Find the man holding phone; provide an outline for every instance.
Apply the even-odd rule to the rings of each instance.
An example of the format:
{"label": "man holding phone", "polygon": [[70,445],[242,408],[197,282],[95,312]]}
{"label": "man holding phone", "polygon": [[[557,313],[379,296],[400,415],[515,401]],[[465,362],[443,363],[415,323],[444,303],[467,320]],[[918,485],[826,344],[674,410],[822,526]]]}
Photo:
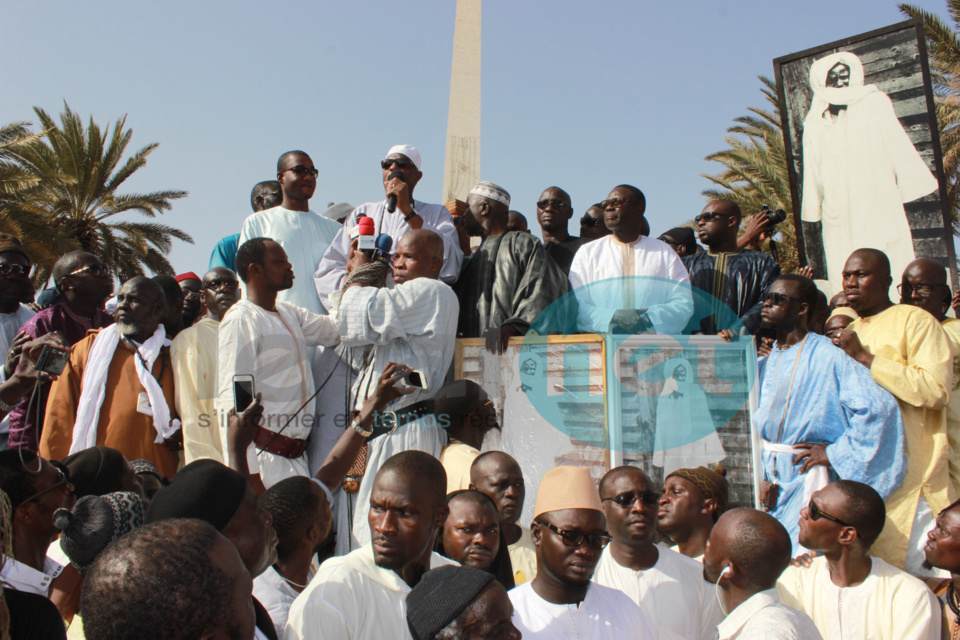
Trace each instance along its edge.
{"label": "man holding phone", "polygon": [[[221,442],[226,443],[227,414],[235,405],[235,377],[252,376],[251,396],[255,391],[261,394],[264,413],[262,423],[247,456],[254,486],[262,490],[287,477],[310,474],[306,450],[315,419],[315,387],[311,364],[313,348],[317,346],[333,347],[340,343],[340,332],[334,319],[277,299],[279,292],[291,289],[294,279],[293,269],[282,246],[269,238],[252,238],[243,243],[238,250],[236,261],[238,274],[246,286],[247,298],[233,305],[223,317],[218,332],[217,391],[216,409],[220,419]],[[226,463],[232,467],[228,450]]]}

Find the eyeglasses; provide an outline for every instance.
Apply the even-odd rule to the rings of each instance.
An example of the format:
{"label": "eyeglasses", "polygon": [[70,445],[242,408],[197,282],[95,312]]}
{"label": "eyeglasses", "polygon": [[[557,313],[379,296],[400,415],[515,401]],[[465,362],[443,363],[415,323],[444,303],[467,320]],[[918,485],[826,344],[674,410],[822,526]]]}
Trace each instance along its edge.
{"label": "eyeglasses", "polygon": [[669,245],[674,246],[683,246],[682,243],[678,242],[671,238],[667,236],[662,236],[657,239]]}
{"label": "eyeglasses", "polygon": [[100,277],[104,277],[109,276],[111,272],[109,266],[101,263],[84,266],[66,275],[70,276],[84,274],[88,274]]}
{"label": "eyeglasses", "polygon": [[843,521],[836,517],[826,513],[819,509],[812,499],[811,499],[808,505],[808,510],[810,519],[816,521],[822,518],[843,526],[851,527],[855,529],[857,528],[853,525]]}
{"label": "eyeglasses", "polygon": [[414,163],[411,160],[405,157],[400,157],[396,158],[386,158],[381,161],[381,167],[385,170],[389,168],[395,164],[401,169],[405,169]]}
{"label": "eyeglasses", "polygon": [[762,302],[770,301],[773,306],[784,306],[787,300],[791,300],[799,303],[803,301],[795,297],[786,294],[768,291],[762,294],[761,299]]}
{"label": "eyeglasses", "polygon": [[555,210],[561,211],[567,206],[565,202],[559,200],[553,199],[546,199],[536,203],[538,209],[542,210],[546,210],[549,206],[553,206]]}
{"label": "eyeglasses", "polygon": [[608,208],[619,208],[625,205],[629,202],[628,198],[619,197],[615,197],[602,201],[599,205],[602,209],[606,210]]}
{"label": "eyeglasses", "polygon": [[911,285],[910,284],[904,285],[903,284],[895,286],[899,295],[908,297],[915,293],[921,298],[929,298],[937,288],[945,286],[946,285],[929,285],[925,284]]}
{"label": "eyeglasses", "polygon": [[658,504],[660,495],[655,492],[648,491],[642,492],[628,492],[617,495],[611,498],[603,498],[602,501],[611,501],[624,508],[630,507],[639,500],[645,506],[654,506]]}
{"label": "eyeglasses", "polygon": [[734,214],[716,212],[705,212],[695,216],[694,220],[696,223],[705,222],[710,222],[716,219],[721,216],[729,216]]}
{"label": "eyeglasses", "polygon": [[588,215],[584,215],[581,219],[580,222],[582,226],[592,227],[596,227],[603,224],[603,220],[599,218],[594,218]]}
{"label": "eyeglasses", "polygon": [[229,290],[238,289],[239,284],[236,280],[228,279],[216,279],[203,284],[203,289],[212,291],[226,288]]}
{"label": "eyeglasses", "polygon": [[69,479],[62,469],[54,465],[54,467],[57,473],[57,481],[53,484],[22,501],[24,503],[38,500],[41,497],[51,492],[69,484]]}
{"label": "eyeglasses", "polygon": [[29,273],[30,267],[21,265],[11,264],[0,264],[0,276],[5,277],[26,277]]}
{"label": "eyeglasses", "polygon": [[316,168],[309,168],[302,165],[297,165],[287,169],[280,173],[284,173],[288,171],[293,171],[297,176],[302,178],[309,175],[315,178],[318,176],[319,172]]}
{"label": "eyeglasses", "polygon": [[550,523],[540,520],[533,521],[546,528],[560,536],[564,545],[570,547],[580,547],[586,541],[588,547],[594,550],[603,550],[611,540],[610,536],[606,534],[584,534],[579,532],[563,530]]}

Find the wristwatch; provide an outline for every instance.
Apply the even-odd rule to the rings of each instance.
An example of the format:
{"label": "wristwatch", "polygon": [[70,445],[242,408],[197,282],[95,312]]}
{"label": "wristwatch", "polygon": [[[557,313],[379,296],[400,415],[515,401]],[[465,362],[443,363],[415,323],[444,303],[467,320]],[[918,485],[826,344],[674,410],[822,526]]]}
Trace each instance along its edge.
{"label": "wristwatch", "polygon": [[418,214],[415,209],[411,209],[410,213],[404,216],[404,220],[405,222],[409,222],[412,218],[418,215]]}
{"label": "wristwatch", "polygon": [[351,426],[357,433],[366,438],[373,434],[373,429],[368,430],[364,430],[360,423],[355,419],[351,422]]}

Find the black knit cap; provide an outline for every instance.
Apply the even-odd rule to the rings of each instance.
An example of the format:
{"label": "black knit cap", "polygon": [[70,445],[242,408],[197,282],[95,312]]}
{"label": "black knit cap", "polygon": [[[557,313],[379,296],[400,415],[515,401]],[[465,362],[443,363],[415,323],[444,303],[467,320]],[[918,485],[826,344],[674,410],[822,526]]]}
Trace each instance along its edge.
{"label": "black knit cap", "polygon": [[467,566],[445,565],[426,572],[420,581],[406,597],[408,625],[414,640],[433,640],[436,634],[459,616],[489,584],[495,580],[492,574]]}
{"label": "black knit cap", "polygon": [[697,246],[693,229],[686,227],[675,227],[661,234],[660,239],[664,236],[668,236],[679,244],[684,246],[687,248],[688,254],[695,252]]}
{"label": "black knit cap", "polygon": [[190,518],[199,519],[209,523],[221,532],[239,508],[248,486],[247,480],[239,473],[214,460],[202,459],[188,464],[175,474],[169,484],[158,491],[151,501],[146,515],[145,524],[176,518]]}
{"label": "black knit cap", "polygon": [[123,470],[124,456],[119,450],[103,446],[96,446],[62,458],[61,463],[66,469],[71,483],[75,489],[75,494],[77,498],[91,495],[100,496],[119,491]]}

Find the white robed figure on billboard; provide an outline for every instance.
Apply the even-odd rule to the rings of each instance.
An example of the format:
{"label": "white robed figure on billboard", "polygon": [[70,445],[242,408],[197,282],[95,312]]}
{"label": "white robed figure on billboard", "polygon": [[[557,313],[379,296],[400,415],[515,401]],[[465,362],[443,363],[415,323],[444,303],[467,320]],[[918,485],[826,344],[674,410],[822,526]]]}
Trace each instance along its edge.
{"label": "white robed figure on billboard", "polygon": [[813,99],[803,127],[803,177],[801,219],[805,222],[820,222],[829,285],[832,292],[842,291],[841,269],[848,256],[858,248],[869,247],[881,250],[889,257],[894,275],[900,273],[915,256],[911,233],[903,204],[934,192],[939,185],[899,122],[890,99],[874,85],[864,85],[863,65],[857,55],[849,52],[838,52],[817,60],[811,67],[810,76]]}

